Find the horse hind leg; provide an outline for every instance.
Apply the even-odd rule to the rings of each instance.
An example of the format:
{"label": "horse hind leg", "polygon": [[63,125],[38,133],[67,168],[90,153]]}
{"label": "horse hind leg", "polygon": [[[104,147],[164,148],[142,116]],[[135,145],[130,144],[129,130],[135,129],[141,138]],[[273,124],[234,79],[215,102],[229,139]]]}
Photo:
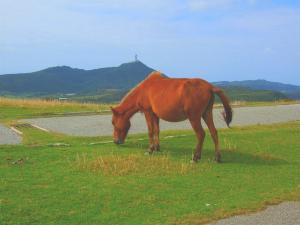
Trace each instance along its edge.
{"label": "horse hind leg", "polygon": [[219,146],[218,133],[215,127],[213,119],[212,107],[209,107],[208,109],[203,116],[203,118],[208,127],[209,130],[215,146],[215,158],[216,162],[221,162],[221,155]]}
{"label": "horse hind leg", "polygon": [[153,129],[154,133],[153,135],[154,147],[154,151],[160,151],[160,147],[159,134],[160,130],[159,129],[159,119],[153,112]]}
{"label": "horse hind leg", "polygon": [[191,124],[196,134],[198,141],[198,143],[197,143],[193,158],[193,161],[196,162],[201,159],[202,150],[205,136],[205,132],[201,124],[201,120],[198,118],[199,119],[195,119],[189,118]]}

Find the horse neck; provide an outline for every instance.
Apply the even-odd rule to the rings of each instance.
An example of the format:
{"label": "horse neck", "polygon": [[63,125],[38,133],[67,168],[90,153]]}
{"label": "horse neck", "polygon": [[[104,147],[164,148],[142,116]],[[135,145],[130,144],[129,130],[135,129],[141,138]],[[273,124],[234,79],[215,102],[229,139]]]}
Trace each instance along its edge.
{"label": "horse neck", "polygon": [[120,110],[125,113],[125,115],[129,120],[136,112],[140,111],[139,110],[137,106],[137,103],[138,91],[137,89],[133,89],[127,96],[126,95],[120,104],[119,107]]}

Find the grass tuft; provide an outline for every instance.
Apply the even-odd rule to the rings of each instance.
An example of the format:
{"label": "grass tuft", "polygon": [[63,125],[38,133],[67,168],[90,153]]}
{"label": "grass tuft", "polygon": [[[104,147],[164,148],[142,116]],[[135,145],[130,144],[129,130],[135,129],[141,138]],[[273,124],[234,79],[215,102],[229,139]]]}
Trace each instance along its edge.
{"label": "grass tuft", "polygon": [[169,155],[153,156],[147,156],[136,154],[130,154],[126,156],[116,155],[102,156],[98,156],[90,160],[86,154],[78,155],[78,153],[75,162],[75,166],[81,170],[85,170],[90,171],[94,173],[100,173],[106,176],[116,176],[139,175],[183,175],[194,172],[196,167],[188,162],[186,161],[179,162],[171,159]]}

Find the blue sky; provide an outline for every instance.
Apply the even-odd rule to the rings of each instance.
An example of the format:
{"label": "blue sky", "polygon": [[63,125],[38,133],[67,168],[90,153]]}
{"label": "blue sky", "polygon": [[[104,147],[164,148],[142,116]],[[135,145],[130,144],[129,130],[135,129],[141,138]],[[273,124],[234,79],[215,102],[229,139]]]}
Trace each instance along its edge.
{"label": "blue sky", "polygon": [[125,62],[132,61],[135,53],[139,54],[139,59],[146,64],[171,76],[178,77],[201,77],[210,81],[257,79],[265,79],[300,85],[300,0],[163,0],[54,0],[50,1],[42,0],[0,0],[0,74],[36,71],[50,66],[65,65],[78,68],[91,69],[102,67],[115,66]]}

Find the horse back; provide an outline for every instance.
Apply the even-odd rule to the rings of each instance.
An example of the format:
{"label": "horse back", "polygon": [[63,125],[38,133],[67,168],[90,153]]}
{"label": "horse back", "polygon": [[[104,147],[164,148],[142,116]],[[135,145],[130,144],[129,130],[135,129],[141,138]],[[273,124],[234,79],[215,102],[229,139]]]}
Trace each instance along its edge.
{"label": "horse back", "polygon": [[152,76],[140,85],[140,104],[144,110],[151,110],[159,116],[159,117],[168,121],[180,121],[186,119],[187,115],[187,111],[190,111],[194,107],[199,108],[205,101],[205,106],[208,99],[212,96],[210,91],[211,85],[207,82],[200,79],[174,78],[168,78],[160,76],[156,75]]}

